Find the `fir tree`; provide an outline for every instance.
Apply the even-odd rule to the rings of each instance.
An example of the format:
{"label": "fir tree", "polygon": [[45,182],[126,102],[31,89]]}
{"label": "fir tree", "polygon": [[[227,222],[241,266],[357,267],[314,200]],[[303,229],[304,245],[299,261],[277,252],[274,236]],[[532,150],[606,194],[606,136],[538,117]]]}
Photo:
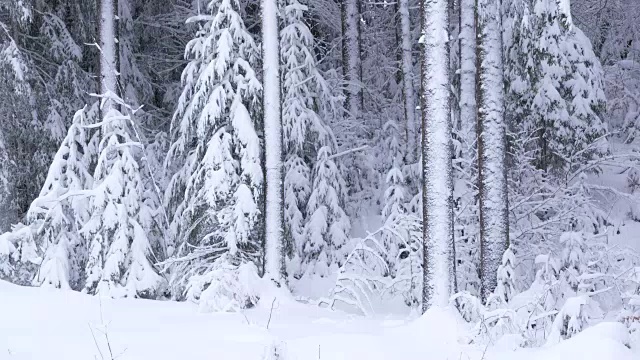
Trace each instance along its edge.
{"label": "fir tree", "polygon": [[348,245],[348,239],[350,227],[350,221],[343,209],[342,201],[345,197],[345,183],[335,163],[331,157],[331,151],[329,147],[324,147],[319,150],[317,161],[314,169],[312,190],[307,206],[308,221],[305,226],[305,241],[302,246],[303,257],[301,270],[302,274],[316,274],[323,277],[336,272],[343,262],[349,252]]}
{"label": "fir tree", "polygon": [[77,112],[67,134],[54,158],[40,195],[32,203],[28,213],[29,222],[36,226],[36,242],[44,253],[44,260],[33,284],[68,289],[80,290],[83,279],[84,263],[87,257],[85,251],[86,245],[83,238],[77,233],[89,218],[89,206],[85,191],[92,188],[93,177],[89,172],[88,135],[85,129],[85,109]]}
{"label": "fir tree", "polygon": [[520,132],[535,133],[538,140],[536,144],[535,163],[537,167],[554,172],[565,171],[593,158],[601,156],[608,151],[605,139],[606,128],[600,117],[604,107],[605,99],[603,90],[601,66],[584,34],[572,22],[568,7],[560,7],[556,0],[536,0],[530,9],[526,3],[517,1],[507,9],[509,16],[505,37],[508,45],[507,56],[507,80],[513,111],[514,124]]}
{"label": "fir tree", "polygon": [[[89,220],[82,229],[82,233],[88,243],[89,255],[85,269],[87,278],[83,291],[88,293],[106,295],[114,297],[132,297],[155,298],[164,292],[164,279],[157,273],[154,264],[163,258],[163,254],[157,250],[163,248],[160,238],[154,238],[155,230],[158,226],[153,215],[157,210],[150,208],[144,198],[144,187],[142,173],[139,164],[139,156],[133,148],[142,146],[131,139],[129,125],[130,119],[112,108],[104,115],[101,128],[100,152],[94,175],[95,185],[92,194]],[[123,104],[121,99],[112,97],[104,102]]]}
{"label": "fir tree", "polygon": [[284,151],[285,158],[284,175],[285,252],[289,259],[289,275],[296,274],[300,265],[300,259],[304,256],[302,245],[305,241],[305,225],[308,219],[306,210],[313,183],[313,170],[319,149],[325,146],[335,147],[335,141],[331,130],[320,116],[328,101],[328,85],[316,64],[315,43],[313,36],[305,21],[307,7],[296,0],[288,0],[283,10],[285,27],[281,30],[280,45],[280,54],[283,78],[282,86],[283,102],[282,108]]}
{"label": "fir tree", "polygon": [[[206,291],[209,285],[236,271],[241,263],[255,263],[254,268],[261,268],[262,216],[261,200],[264,177],[261,165],[260,141],[255,130],[261,125],[257,120],[262,89],[253,68],[259,53],[258,47],[245,27],[237,0],[212,0],[207,3],[206,13],[190,18],[189,22],[197,22],[201,25],[196,37],[187,44],[186,54],[191,60],[182,75],[184,88],[172,124],[173,139],[166,162],[169,169],[175,172],[168,187],[167,206],[174,215],[171,221],[170,234],[177,247],[172,269],[172,282],[175,298],[184,298],[184,290],[188,289],[194,300],[207,301],[199,296],[226,296],[227,292]],[[242,299],[240,306],[246,305]]]}

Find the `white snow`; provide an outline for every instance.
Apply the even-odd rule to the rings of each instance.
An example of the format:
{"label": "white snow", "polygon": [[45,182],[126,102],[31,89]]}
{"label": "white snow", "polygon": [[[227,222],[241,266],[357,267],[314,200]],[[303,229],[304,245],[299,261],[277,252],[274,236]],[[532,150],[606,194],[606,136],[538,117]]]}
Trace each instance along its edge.
{"label": "white snow", "polygon": [[243,313],[201,313],[194,304],[130,299],[115,300],[48,288],[26,288],[0,281],[0,359],[14,359],[83,360],[97,358],[110,358],[109,343],[114,358],[121,360],[146,359],[162,360],[167,359],[262,359],[266,350],[276,343],[287,349],[287,359],[307,360],[324,359],[391,359],[416,360],[428,359],[505,360],[509,359],[540,360],[588,359],[599,360],[629,360],[638,358],[638,349],[628,349],[629,336],[623,325],[615,323],[602,323],[556,345],[538,349],[513,349],[513,335],[498,340],[495,346],[466,345],[462,341],[469,329],[464,321],[451,309],[433,308],[417,320],[389,317],[358,317],[294,302],[289,296],[274,289],[266,292],[258,306]]}

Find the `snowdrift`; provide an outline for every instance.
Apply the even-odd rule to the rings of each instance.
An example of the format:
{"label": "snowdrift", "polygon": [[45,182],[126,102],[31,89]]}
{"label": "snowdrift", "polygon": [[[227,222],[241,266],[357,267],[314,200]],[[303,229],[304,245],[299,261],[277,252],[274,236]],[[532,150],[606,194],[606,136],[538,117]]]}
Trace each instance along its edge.
{"label": "snowdrift", "polygon": [[463,338],[469,327],[453,309],[433,309],[414,321],[399,318],[363,317],[345,314],[295,302],[286,293],[273,289],[267,290],[256,308],[240,313],[201,313],[195,304],[129,299],[116,300],[89,296],[75,292],[41,288],[22,287],[0,281],[0,359],[19,359],[76,360],[117,358],[121,360],[220,359],[261,360],[273,348],[281,350],[286,359],[306,360],[389,359],[417,360],[430,359],[553,360],[557,359],[630,360],[640,358],[637,350],[629,347],[630,342],[626,327],[617,323],[602,323],[556,345],[537,349],[518,349],[511,338],[502,338],[489,347],[463,344]]}

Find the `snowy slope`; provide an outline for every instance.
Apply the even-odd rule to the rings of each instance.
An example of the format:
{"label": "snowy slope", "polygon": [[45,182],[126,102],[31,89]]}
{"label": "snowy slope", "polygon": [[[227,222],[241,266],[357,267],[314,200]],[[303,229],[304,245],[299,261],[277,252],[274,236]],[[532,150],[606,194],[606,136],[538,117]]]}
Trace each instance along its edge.
{"label": "snowy slope", "polygon": [[[64,360],[111,359],[103,331],[106,326],[113,357],[122,360],[147,359],[161,360],[166,359],[262,359],[266,347],[275,342],[282,342],[288,355],[285,359],[311,360],[316,359],[407,359],[493,359],[556,360],[574,358],[599,360],[610,359],[621,360],[638,358],[621,343],[628,342],[624,328],[614,323],[601,324],[570,340],[549,348],[513,351],[507,338],[488,348],[460,344],[467,330],[464,323],[452,313],[445,310],[435,310],[414,321],[357,317],[293,302],[281,293],[262,300],[262,305],[243,314],[232,313],[202,314],[191,304],[127,299],[121,300],[101,299],[77,293],[40,288],[24,288],[0,281],[0,359],[33,359]],[[269,330],[266,330],[273,297],[276,297]]]}

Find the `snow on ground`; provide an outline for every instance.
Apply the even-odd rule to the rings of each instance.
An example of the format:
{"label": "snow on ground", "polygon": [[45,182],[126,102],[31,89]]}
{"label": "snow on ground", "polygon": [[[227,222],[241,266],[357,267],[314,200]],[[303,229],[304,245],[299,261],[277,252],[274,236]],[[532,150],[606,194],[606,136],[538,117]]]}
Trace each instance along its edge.
{"label": "snow on ground", "polygon": [[[460,340],[467,331],[467,326],[453,311],[435,308],[417,320],[388,317],[366,318],[297,303],[285,295],[275,293],[263,299],[258,307],[243,313],[199,313],[193,304],[129,299],[116,300],[93,297],[78,293],[51,289],[21,287],[0,281],[0,359],[27,359],[68,360],[111,359],[104,331],[106,327],[113,358],[123,360],[216,359],[261,360],[267,346],[276,343],[283,343],[289,360],[395,359],[412,360],[437,359],[494,360],[521,359],[527,360],[604,359],[624,360],[640,358],[623,344],[629,342],[625,327],[615,323],[603,323],[586,331],[572,339],[547,348],[515,350],[508,338],[497,341],[496,345],[487,348],[461,344]],[[269,319],[273,302],[273,313]]]}

